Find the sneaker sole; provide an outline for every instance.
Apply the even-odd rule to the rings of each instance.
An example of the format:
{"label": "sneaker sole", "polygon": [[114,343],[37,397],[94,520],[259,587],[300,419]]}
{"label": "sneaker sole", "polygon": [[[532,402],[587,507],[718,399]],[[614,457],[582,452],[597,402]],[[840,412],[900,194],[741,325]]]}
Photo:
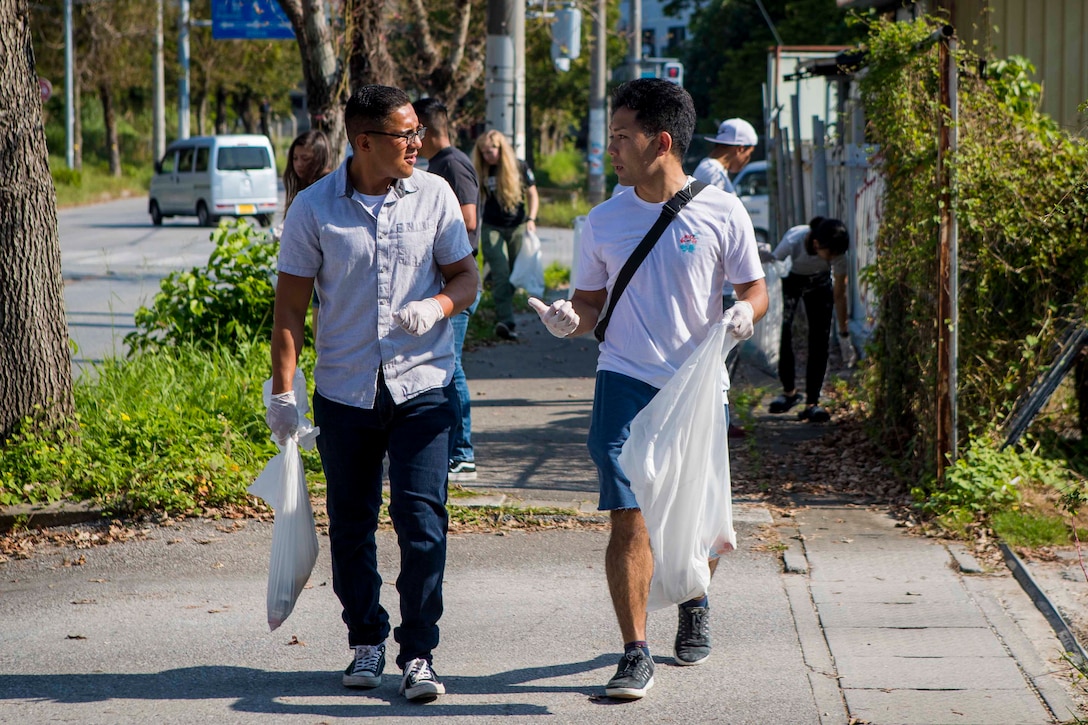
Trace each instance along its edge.
{"label": "sneaker sole", "polygon": [[428,702],[435,700],[440,695],[445,694],[444,686],[440,683],[426,682],[410,688],[405,689],[403,693],[406,698],[411,701]]}
{"label": "sneaker sole", "polygon": [[654,684],[654,680],[652,676],[643,688],[609,687],[604,688],[606,696],[616,699],[628,700],[641,699]]}
{"label": "sneaker sole", "polygon": [[373,688],[378,687],[381,683],[381,675],[369,677],[360,676],[344,675],[342,681],[344,686],[354,688]]}
{"label": "sneaker sole", "polygon": [[690,661],[682,659],[678,654],[674,652],[674,663],[679,666],[694,666],[699,665],[707,661],[710,657],[710,653],[697,660]]}
{"label": "sneaker sole", "polygon": [[471,472],[449,473],[448,476],[448,480],[457,482],[460,481],[473,481],[477,480],[477,472]]}

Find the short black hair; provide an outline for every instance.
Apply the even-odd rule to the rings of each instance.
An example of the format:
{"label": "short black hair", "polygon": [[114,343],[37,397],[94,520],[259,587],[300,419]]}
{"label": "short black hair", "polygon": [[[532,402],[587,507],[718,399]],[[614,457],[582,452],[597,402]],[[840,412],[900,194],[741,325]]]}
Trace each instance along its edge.
{"label": "short black hair", "polygon": [[426,97],[415,101],[412,105],[421,124],[426,127],[436,135],[448,136],[448,111],[444,104],[436,98]]}
{"label": "short black hair", "polygon": [[849,235],[845,224],[838,219],[815,217],[809,223],[810,231],[806,245],[807,250],[809,254],[815,254],[817,249],[827,249],[834,257],[846,253],[849,247]]}
{"label": "short black hair", "polygon": [[682,160],[690,144],[696,124],[696,113],[690,93],[678,85],[663,79],[641,78],[624,83],[614,90],[612,97],[613,112],[622,108],[627,108],[635,112],[635,118],[639,125],[646,133],[654,135],[663,131],[669,133],[672,138],[674,154]]}
{"label": "short black hair", "polygon": [[354,92],[348,101],[345,112],[345,126],[349,136],[349,142],[369,128],[383,127],[392,113],[406,105],[410,105],[411,101],[406,92],[394,87],[379,85],[365,85]]}

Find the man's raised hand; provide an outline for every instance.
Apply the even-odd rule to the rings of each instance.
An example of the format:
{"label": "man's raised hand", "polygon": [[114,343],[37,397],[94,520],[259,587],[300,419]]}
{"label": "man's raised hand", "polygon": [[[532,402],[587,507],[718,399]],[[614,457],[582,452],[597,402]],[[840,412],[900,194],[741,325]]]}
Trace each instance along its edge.
{"label": "man's raised hand", "polygon": [[561,338],[568,337],[576,330],[580,322],[580,318],[574,310],[572,303],[566,299],[557,300],[549,306],[537,298],[529,297],[528,303],[532,309],[536,311],[541,320],[552,335]]}

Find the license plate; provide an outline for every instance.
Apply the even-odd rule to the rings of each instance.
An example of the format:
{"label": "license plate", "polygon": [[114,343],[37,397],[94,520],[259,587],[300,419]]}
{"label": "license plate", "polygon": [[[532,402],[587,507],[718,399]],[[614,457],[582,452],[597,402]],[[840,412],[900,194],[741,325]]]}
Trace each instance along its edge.
{"label": "license plate", "polygon": [[252,214],[256,213],[256,206],[252,204],[243,204],[237,206],[237,214]]}

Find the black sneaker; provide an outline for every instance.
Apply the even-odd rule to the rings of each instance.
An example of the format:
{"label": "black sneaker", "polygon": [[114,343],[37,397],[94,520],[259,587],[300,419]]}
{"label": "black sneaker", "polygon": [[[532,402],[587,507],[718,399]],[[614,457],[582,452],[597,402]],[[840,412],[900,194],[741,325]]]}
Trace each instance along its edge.
{"label": "black sneaker", "polygon": [[675,641],[674,650],[675,661],[677,665],[686,666],[702,664],[709,656],[711,651],[711,643],[709,621],[709,607],[690,607],[680,606],[678,616],[678,628]]}
{"label": "black sneaker", "polygon": [[831,419],[829,413],[823,408],[817,404],[813,404],[804,408],[798,415],[798,420],[803,421],[807,421],[819,423],[827,422]]}
{"label": "black sneaker", "polygon": [[348,687],[371,688],[379,686],[381,682],[381,677],[385,664],[385,643],[375,645],[354,645],[355,655],[353,661],[346,669],[342,679],[343,685]]}
{"label": "black sneaker", "polygon": [[654,662],[640,647],[626,651],[619,662],[616,674],[610,679],[605,688],[605,694],[611,698],[630,700],[642,698],[653,685]]}
{"label": "black sneaker", "polygon": [[769,405],[769,412],[775,414],[787,412],[801,401],[802,397],[801,393],[795,393],[791,395],[783,394],[773,399]]}
{"label": "black sneaker", "polygon": [[448,472],[448,480],[456,482],[465,481],[475,481],[477,478],[477,473],[475,463],[470,461],[450,461]]}
{"label": "black sneaker", "polygon": [[514,325],[510,323],[499,322],[495,328],[495,335],[504,340],[517,341],[519,338],[518,334],[514,329]]}
{"label": "black sneaker", "polygon": [[421,702],[429,702],[434,700],[440,695],[445,694],[444,686],[438,679],[431,665],[426,659],[416,658],[407,663],[399,691],[410,701]]}

